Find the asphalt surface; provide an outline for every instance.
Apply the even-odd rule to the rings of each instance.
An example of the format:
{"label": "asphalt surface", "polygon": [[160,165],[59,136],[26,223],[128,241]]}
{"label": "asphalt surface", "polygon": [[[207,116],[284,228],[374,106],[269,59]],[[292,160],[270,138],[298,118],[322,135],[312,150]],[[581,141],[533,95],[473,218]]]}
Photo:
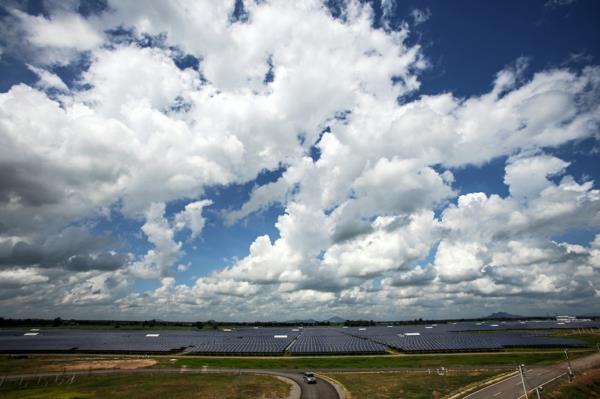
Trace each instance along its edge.
{"label": "asphalt surface", "polygon": [[[524,389],[520,374],[516,374],[503,380],[464,397],[463,399],[516,399],[524,397]],[[538,367],[525,368],[524,376],[525,384],[529,398],[536,398],[535,388],[546,384],[558,378],[567,378],[568,365],[566,361],[557,365]],[[600,353],[571,361],[572,368],[576,374],[578,369],[579,370],[595,366],[600,364]]]}
{"label": "asphalt surface", "polygon": [[317,382],[316,384],[308,384],[304,382],[302,373],[291,373],[277,372],[276,375],[289,378],[298,383],[301,389],[301,399],[340,399],[339,395],[331,383],[315,375]]}
{"label": "asphalt surface", "polygon": [[308,384],[304,382],[302,371],[290,371],[251,369],[219,369],[203,368],[199,369],[195,368],[164,368],[146,369],[142,368],[140,369],[114,369],[64,372],[53,372],[30,374],[25,374],[9,375],[5,376],[5,381],[27,379],[33,379],[55,377],[87,376],[92,375],[124,374],[131,373],[139,374],[166,373],[243,373],[269,375],[282,377],[290,379],[296,382],[300,387],[301,392],[300,399],[341,399],[336,390],[330,382],[319,377],[315,376],[317,380],[317,384]]}

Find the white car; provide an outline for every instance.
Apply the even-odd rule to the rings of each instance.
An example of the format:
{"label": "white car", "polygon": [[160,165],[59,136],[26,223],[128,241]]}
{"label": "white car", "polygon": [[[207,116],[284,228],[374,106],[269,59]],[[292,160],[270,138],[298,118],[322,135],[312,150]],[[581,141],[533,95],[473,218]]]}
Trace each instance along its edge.
{"label": "white car", "polygon": [[304,381],[308,384],[316,384],[317,381],[313,373],[309,371],[305,371],[304,373],[303,371]]}

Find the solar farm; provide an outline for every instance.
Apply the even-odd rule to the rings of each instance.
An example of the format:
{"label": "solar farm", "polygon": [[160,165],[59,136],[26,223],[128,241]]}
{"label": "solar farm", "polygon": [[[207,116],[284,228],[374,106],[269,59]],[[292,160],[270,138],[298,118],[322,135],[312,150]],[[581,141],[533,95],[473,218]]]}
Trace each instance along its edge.
{"label": "solar farm", "polygon": [[218,331],[175,331],[171,330],[135,331],[88,330],[66,329],[50,329],[6,330],[0,331],[0,352],[7,353],[79,352],[84,353],[133,353],[164,354],[171,353],[209,355],[270,355],[385,354],[392,350],[410,353],[469,351],[496,351],[516,347],[572,347],[585,346],[586,342],[576,339],[550,336],[554,329],[571,329],[596,330],[600,328],[600,322],[579,322],[567,323],[545,322],[505,322],[496,324],[490,323],[461,323],[422,325],[354,327],[304,328],[252,328],[226,329]]}

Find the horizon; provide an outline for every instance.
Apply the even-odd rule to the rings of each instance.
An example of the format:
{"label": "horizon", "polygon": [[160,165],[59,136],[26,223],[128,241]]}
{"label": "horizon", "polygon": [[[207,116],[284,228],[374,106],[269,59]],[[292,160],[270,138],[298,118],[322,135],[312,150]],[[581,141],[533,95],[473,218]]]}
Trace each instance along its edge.
{"label": "horizon", "polygon": [[[258,323],[299,324],[313,322],[320,323],[331,322],[332,318],[342,320],[336,323],[364,321],[372,321],[376,323],[399,322],[405,323],[414,322],[428,322],[432,321],[441,322],[463,321],[467,322],[474,321],[489,320],[514,319],[539,320],[554,319],[560,316],[568,316],[578,318],[599,318],[600,314],[581,314],[559,315],[542,314],[519,315],[503,312],[495,312],[485,316],[470,318],[424,319],[426,318],[404,319],[352,319],[334,316],[324,319],[300,318],[284,320],[250,320],[246,321],[238,320],[199,319],[191,320],[145,319],[85,319],[63,318],[59,316],[48,318],[5,318],[0,315],[0,320],[26,321],[26,320],[50,322],[59,319],[63,322],[86,322],[90,323],[97,322],[105,323],[106,322],[123,323],[132,322],[137,323],[154,321],[154,322],[175,324],[180,323],[191,324],[199,322],[207,323],[212,322],[219,324],[247,324]],[[508,316],[496,317],[498,314],[504,314]]]}
{"label": "horizon", "polygon": [[344,0],[187,2],[93,0],[0,2],[0,307],[3,317],[91,319],[263,320],[319,319],[343,313],[350,320],[475,319],[502,309],[519,309],[518,314],[600,314],[600,46],[599,3],[592,0],[511,2],[503,3],[424,1],[417,6],[393,1]]}

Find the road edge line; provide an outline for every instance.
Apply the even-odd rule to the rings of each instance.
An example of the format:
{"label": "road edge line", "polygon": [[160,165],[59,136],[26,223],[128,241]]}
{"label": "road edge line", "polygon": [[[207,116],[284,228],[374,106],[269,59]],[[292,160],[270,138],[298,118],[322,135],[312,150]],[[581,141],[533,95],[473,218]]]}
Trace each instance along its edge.
{"label": "road edge line", "polygon": [[323,379],[327,380],[333,386],[337,393],[340,399],[351,399],[352,397],[351,393],[349,392],[345,386],[338,381],[333,378],[320,373],[314,373],[318,376]]}
{"label": "road edge line", "polygon": [[[481,388],[474,392],[469,393],[468,395],[463,397],[463,399],[467,399],[467,398],[484,389],[486,389],[496,385],[517,375],[519,373],[516,371],[514,371],[509,374],[507,374],[497,378],[495,378],[482,384]],[[478,387],[473,388],[474,389]]]}

